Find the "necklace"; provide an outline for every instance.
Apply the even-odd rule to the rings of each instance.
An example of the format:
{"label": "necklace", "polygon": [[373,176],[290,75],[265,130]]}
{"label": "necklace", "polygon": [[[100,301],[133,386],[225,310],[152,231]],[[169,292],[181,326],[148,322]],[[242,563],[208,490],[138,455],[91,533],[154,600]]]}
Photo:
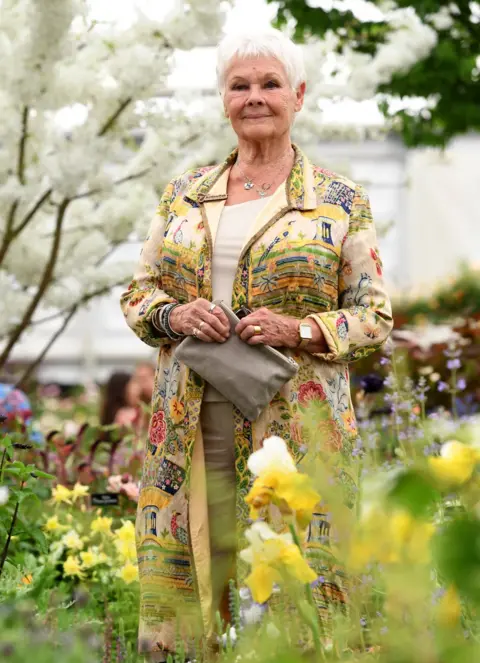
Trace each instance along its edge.
{"label": "necklace", "polygon": [[[236,164],[239,170],[245,181],[244,185],[244,189],[248,191],[254,188],[257,193],[261,198],[265,197],[268,192],[271,188],[273,182],[268,183],[268,182],[263,183],[259,188],[254,180],[246,175],[237,161]],[[275,164],[275,167],[278,169],[282,166],[284,161],[292,154],[290,153],[282,159],[280,163]]]}
{"label": "necklace", "polygon": [[265,196],[272,185],[271,183],[263,183],[259,189],[254,181],[245,174],[237,161],[237,166],[240,172],[245,180],[244,187],[245,190],[250,190],[255,187],[256,191],[261,198],[265,197]]}

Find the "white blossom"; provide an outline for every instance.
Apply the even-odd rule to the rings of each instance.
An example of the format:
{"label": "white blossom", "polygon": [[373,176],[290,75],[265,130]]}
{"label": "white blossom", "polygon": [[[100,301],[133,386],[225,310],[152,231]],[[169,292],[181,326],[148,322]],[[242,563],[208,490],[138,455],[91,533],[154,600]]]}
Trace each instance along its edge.
{"label": "white blossom", "polygon": [[4,486],[0,486],[0,506],[6,504],[8,500],[9,494],[9,492],[8,487]]}

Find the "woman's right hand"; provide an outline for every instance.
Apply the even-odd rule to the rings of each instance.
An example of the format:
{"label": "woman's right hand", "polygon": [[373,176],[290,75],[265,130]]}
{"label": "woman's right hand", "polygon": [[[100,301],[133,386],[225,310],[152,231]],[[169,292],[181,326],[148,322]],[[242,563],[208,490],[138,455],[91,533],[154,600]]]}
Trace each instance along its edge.
{"label": "woman's right hand", "polygon": [[170,314],[170,325],[173,331],[182,335],[193,335],[201,341],[210,343],[215,342],[223,343],[227,340],[230,334],[230,324],[225,314],[220,307],[214,305],[205,299],[198,299],[193,302],[175,307]]}

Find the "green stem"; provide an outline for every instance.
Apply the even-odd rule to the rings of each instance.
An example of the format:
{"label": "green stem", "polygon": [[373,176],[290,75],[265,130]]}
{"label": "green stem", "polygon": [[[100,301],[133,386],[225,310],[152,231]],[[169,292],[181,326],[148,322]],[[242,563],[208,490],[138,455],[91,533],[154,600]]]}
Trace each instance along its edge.
{"label": "green stem", "polygon": [[[4,566],[7,556],[9,547],[18,515],[19,507],[20,503],[20,499],[18,499],[15,507],[7,537],[1,556],[0,561],[0,575],[2,574]],[[22,492],[24,484],[22,482],[20,489]]]}
{"label": "green stem", "polygon": [[4,484],[3,483],[4,471],[5,460],[7,452],[7,450],[8,449],[4,448],[2,456],[2,458],[0,466],[0,485]]}
{"label": "green stem", "polygon": [[455,420],[459,419],[458,418],[458,413],[456,401],[457,387],[457,370],[453,368],[452,372],[450,390],[451,399],[452,415]]}
{"label": "green stem", "polygon": [[[325,660],[325,652],[321,640],[321,634],[322,628],[317,613],[317,608],[314,601],[311,586],[307,583],[305,586],[305,592],[307,600],[312,609],[313,616],[310,625],[312,633],[317,660]],[[299,549],[303,557],[303,550],[294,525],[292,522],[289,527],[294,543]]]}

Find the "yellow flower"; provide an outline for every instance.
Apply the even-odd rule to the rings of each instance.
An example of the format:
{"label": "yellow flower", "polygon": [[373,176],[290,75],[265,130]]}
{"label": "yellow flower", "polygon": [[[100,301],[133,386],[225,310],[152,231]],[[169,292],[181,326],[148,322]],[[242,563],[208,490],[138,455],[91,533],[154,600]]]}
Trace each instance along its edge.
{"label": "yellow flower", "polygon": [[290,583],[294,582],[304,584],[313,582],[317,577],[315,573],[310,567],[293,541],[291,534],[285,534],[279,535],[272,531],[266,522],[258,521],[245,533],[251,545],[240,553],[242,559],[252,566],[252,571],[245,581],[251,591],[254,602],[263,603],[268,600],[272,593],[274,584]]}
{"label": "yellow flower", "polygon": [[480,454],[478,450],[468,446],[458,441],[454,440],[442,445],[440,457],[429,458],[429,462],[430,468],[435,478],[441,482],[450,486],[459,486],[469,481],[480,459]]}
{"label": "yellow flower", "polygon": [[430,559],[430,542],[435,530],[433,523],[416,520],[407,512],[401,510],[390,513],[376,508],[370,510],[368,514],[358,522],[357,531],[353,534],[350,550],[350,565],[357,570],[372,561],[377,561],[384,564],[395,564],[400,562],[418,564],[427,564]]}
{"label": "yellow flower", "polygon": [[440,600],[437,611],[438,620],[440,625],[446,627],[451,627],[457,625],[460,620],[462,609],[461,602],[455,587],[450,586]]}
{"label": "yellow flower", "polygon": [[112,518],[104,517],[100,516],[91,522],[91,532],[98,532],[104,534],[111,534],[111,527],[113,520]]}
{"label": "yellow flower", "polygon": [[83,485],[77,482],[78,483],[75,483],[74,487],[71,492],[71,496],[74,502],[79,498],[82,498],[88,496],[89,489],[88,486]]}
{"label": "yellow flower", "polygon": [[65,526],[61,525],[59,521],[57,516],[53,516],[48,519],[47,520],[43,526],[43,529],[48,532],[52,532],[59,531],[65,529]]}
{"label": "yellow flower", "polygon": [[138,573],[138,567],[129,562],[121,568],[119,572],[119,576],[126,584],[130,584],[135,581],[137,581],[139,576]]}
{"label": "yellow flower", "polygon": [[127,541],[117,540],[115,543],[116,548],[121,558],[125,561],[132,561],[136,559],[136,547],[135,543],[131,541]]}
{"label": "yellow flower", "polygon": [[66,576],[76,576],[82,579],[83,575],[83,572],[77,557],[69,556],[63,565],[64,572]]}
{"label": "yellow flower", "polygon": [[262,448],[251,455],[248,462],[248,466],[252,473],[257,476],[252,488],[246,498],[246,503],[251,506],[250,515],[252,519],[258,518],[258,510],[270,503],[274,503],[284,512],[294,512],[301,526],[305,527],[311,519],[313,510],[320,500],[320,496],[312,487],[310,478],[306,475],[298,473],[297,469],[284,441],[277,436],[266,439]]}
{"label": "yellow flower", "polygon": [[170,401],[170,415],[172,420],[177,424],[183,421],[185,412],[183,403],[175,397]]}
{"label": "yellow flower", "polygon": [[71,491],[65,486],[60,484],[52,489],[52,498],[54,502],[58,504],[61,503],[66,503],[71,504]]}
{"label": "yellow flower", "polygon": [[31,574],[26,574],[22,579],[22,584],[27,585],[31,584],[33,580],[33,578]]}
{"label": "yellow flower", "polygon": [[283,511],[294,511],[302,527],[306,527],[311,519],[313,510],[320,500],[320,495],[312,488],[310,479],[307,475],[296,473],[289,473],[272,471],[261,475],[255,480],[251,490],[244,500],[250,505],[250,516],[253,520],[258,517],[258,509],[271,502],[277,505]]}
{"label": "yellow flower", "polygon": [[68,549],[73,550],[81,550],[84,544],[77,531],[71,530],[62,537],[61,541]]}
{"label": "yellow flower", "polygon": [[135,527],[131,521],[123,521],[122,527],[114,531],[115,536],[121,541],[128,543],[135,543]]}
{"label": "yellow flower", "polygon": [[107,556],[102,552],[99,553],[96,549],[89,548],[87,551],[80,552],[80,557],[82,562],[83,568],[90,568],[99,564],[103,563],[107,561]]}

